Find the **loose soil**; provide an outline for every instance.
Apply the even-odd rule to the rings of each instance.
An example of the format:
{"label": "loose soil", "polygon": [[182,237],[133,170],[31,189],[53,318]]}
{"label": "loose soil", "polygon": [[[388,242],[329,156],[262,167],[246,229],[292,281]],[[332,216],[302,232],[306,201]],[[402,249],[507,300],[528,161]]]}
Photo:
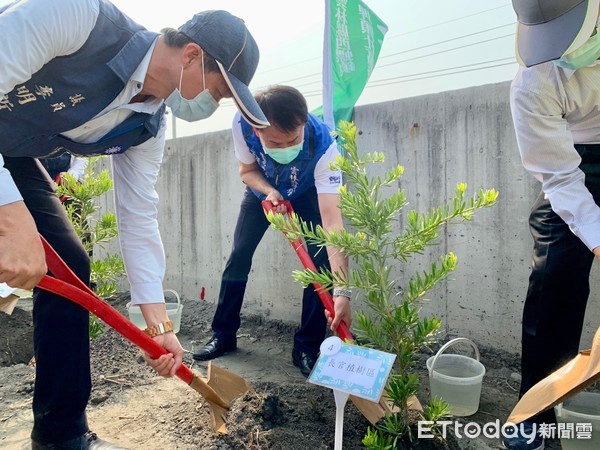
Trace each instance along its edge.
{"label": "loose soil", "polygon": [[[134,450],[199,450],[261,449],[266,450],[325,450],[334,448],[335,418],[335,404],[332,392],[328,389],[308,383],[291,361],[294,325],[252,316],[243,316],[238,336],[238,350],[215,360],[214,364],[243,376],[254,388],[244,396],[234,401],[227,417],[228,435],[217,435],[211,428],[208,408],[202,397],[178,379],[165,379],[158,376],[145,364],[139,350],[111,329],[91,343],[93,388],[88,409],[88,417],[91,429],[104,439]],[[10,317],[0,313],[0,436],[0,448],[10,450],[30,449],[29,436],[32,424],[31,404],[35,370],[29,363],[32,357],[32,322],[30,309],[26,300]],[[473,422],[482,424],[498,420],[503,423],[516,401],[519,382],[518,359],[513,355],[480,348],[482,362],[486,367],[479,411],[475,415],[460,419],[462,423]],[[183,299],[183,314],[179,338],[186,350],[185,364],[204,375],[208,364],[193,361],[192,353],[211,337],[210,323],[214,312],[214,305],[196,300]],[[344,414],[343,450],[364,449],[361,441],[369,424],[352,403],[348,402]],[[501,449],[498,439],[469,439],[449,435],[445,444],[423,439],[414,449]],[[428,397],[428,378],[424,363],[430,354],[420,354],[418,372],[422,382],[419,398],[424,403]],[[121,295],[111,300],[111,304],[124,313],[128,295]],[[546,448],[560,449],[558,440],[547,442]]]}

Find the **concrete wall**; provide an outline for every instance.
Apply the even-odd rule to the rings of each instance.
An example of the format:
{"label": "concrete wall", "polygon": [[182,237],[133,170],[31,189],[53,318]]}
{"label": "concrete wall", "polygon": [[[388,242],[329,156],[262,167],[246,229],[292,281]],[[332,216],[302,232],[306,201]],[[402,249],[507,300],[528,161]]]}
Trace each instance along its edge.
{"label": "concrete wall", "polygon": [[[527,223],[530,207],[539,191],[539,186],[521,165],[515,139],[508,102],[509,82],[358,107],[355,112],[355,122],[360,132],[358,143],[361,151],[383,151],[386,157],[385,168],[400,164],[406,168],[399,187],[405,189],[410,204],[405,210],[426,211],[441,204],[451,197],[457,184],[466,181],[470,194],[481,188],[495,188],[501,193],[495,207],[478,211],[471,222],[450,225],[444,229],[437,246],[430,248],[426,254],[395,268],[400,283],[413,273],[429,266],[433,258],[449,251],[456,253],[459,259],[458,269],[444,282],[428,295],[422,311],[442,317],[444,335],[469,337],[479,344],[518,353],[520,348],[520,321],[529,272],[532,242]],[[216,302],[221,273],[229,253],[243,186],[239,179],[229,132],[224,131],[173,140],[167,143],[163,168],[157,188],[160,196],[160,223],[167,254],[167,270],[165,287],[176,289],[187,299],[198,299],[201,289],[205,287],[206,301]],[[263,314],[275,319],[297,321],[299,317],[301,288],[290,279],[290,271],[301,267],[297,257],[281,233],[269,229],[256,253],[243,311]],[[596,295],[591,297],[582,346],[588,346],[600,318]],[[592,283],[592,291],[599,292],[597,283]],[[591,279],[599,279],[595,270]],[[362,308],[359,300],[354,308]]]}

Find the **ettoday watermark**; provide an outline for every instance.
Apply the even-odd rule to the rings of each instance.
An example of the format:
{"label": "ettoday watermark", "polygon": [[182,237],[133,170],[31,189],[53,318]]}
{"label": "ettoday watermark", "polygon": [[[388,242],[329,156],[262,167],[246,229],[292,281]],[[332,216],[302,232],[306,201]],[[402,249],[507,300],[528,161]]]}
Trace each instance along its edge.
{"label": "ettoday watermark", "polygon": [[497,420],[483,424],[472,422],[463,423],[458,421],[418,421],[418,438],[423,439],[434,438],[434,429],[438,430],[437,434],[445,439],[449,429],[453,432],[454,436],[459,439],[465,438],[472,439],[483,436],[491,439],[510,438],[521,436],[525,438],[529,444],[535,439],[536,435],[546,439],[558,438],[563,439],[592,439],[592,423],[586,423],[533,424],[529,426],[524,426],[524,424],[514,424],[510,423],[502,424]]}

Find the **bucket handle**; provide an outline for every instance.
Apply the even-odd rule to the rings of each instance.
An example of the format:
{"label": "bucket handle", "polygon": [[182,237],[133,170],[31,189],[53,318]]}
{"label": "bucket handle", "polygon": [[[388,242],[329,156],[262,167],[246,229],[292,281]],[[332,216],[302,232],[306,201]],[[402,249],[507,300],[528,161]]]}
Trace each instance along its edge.
{"label": "bucket handle", "polygon": [[480,354],[478,348],[473,341],[467,338],[456,338],[449,341],[440,348],[436,354],[429,369],[429,374],[431,377],[436,362],[438,358],[446,349],[455,344],[461,342],[469,343],[474,350],[476,360],[479,361],[480,359]]}
{"label": "bucket handle", "polygon": [[555,406],[555,412],[558,417],[562,416],[562,412],[563,404],[562,402]]}
{"label": "bucket handle", "polygon": [[[170,293],[174,294],[175,297],[177,301],[177,304],[180,304],[180,297],[178,293],[175,290],[171,289],[164,289],[164,293]],[[166,299],[165,300],[166,302]]]}

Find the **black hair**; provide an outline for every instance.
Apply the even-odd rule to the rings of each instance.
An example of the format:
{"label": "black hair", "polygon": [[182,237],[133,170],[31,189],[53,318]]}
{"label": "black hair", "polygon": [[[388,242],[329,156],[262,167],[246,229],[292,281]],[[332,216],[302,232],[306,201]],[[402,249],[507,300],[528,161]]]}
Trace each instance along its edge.
{"label": "black hair", "polygon": [[[190,43],[195,43],[203,47],[185,34],[178,30],[173,28],[164,28],[160,31],[164,37],[164,41],[167,46],[174,48],[181,48]],[[204,54],[204,65],[206,72],[211,72],[220,73],[220,70],[214,58],[207,52],[203,50]]]}
{"label": "black hair", "polygon": [[305,125],[308,120],[308,109],[306,101],[303,95],[297,89],[290,86],[276,85],[256,93],[255,98],[261,109],[270,123],[285,132],[291,132],[295,130],[299,127]]}

